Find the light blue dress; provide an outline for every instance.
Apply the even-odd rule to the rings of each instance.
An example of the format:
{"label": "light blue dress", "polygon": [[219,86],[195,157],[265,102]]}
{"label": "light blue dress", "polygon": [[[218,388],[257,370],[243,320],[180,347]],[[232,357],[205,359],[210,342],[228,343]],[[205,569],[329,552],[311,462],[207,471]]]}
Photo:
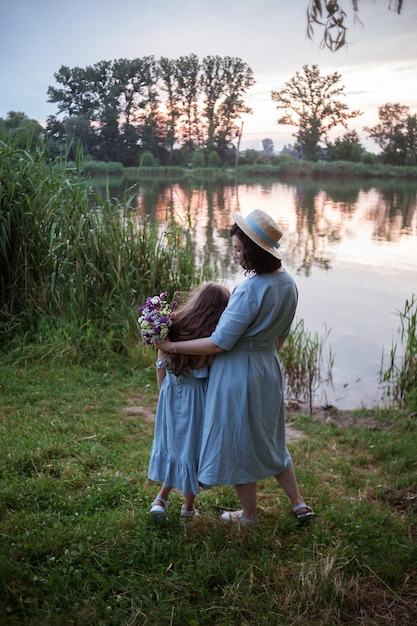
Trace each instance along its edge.
{"label": "light blue dress", "polygon": [[214,343],[226,351],[214,357],[211,365],[207,394],[198,476],[200,483],[206,485],[220,485],[243,484],[268,478],[287,469],[292,466],[292,460],[287,448],[285,438],[285,418],[281,369],[275,343],[278,338],[288,336],[297,306],[298,294],[294,280],[286,271],[261,275],[254,275],[236,286],[211,338]]}
{"label": "light blue dress", "polygon": [[157,407],[154,436],[148,473],[148,477],[152,480],[180,490],[185,494],[189,493],[198,494],[200,490],[197,475],[200,448],[203,425],[203,419],[208,377],[208,365],[204,367],[190,370],[189,374],[177,376],[167,367],[165,376],[161,385]]}

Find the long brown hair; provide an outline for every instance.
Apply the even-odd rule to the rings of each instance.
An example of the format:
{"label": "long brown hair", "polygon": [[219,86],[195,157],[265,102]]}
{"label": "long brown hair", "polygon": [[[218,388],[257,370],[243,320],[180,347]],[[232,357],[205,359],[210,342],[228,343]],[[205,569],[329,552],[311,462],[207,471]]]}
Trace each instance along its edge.
{"label": "long brown hair", "polygon": [[[186,302],[178,308],[169,331],[169,339],[174,342],[210,336],[215,329],[222,313],[226,307],[229,299],[230,293],[227,288],[213,282],[209,282],[200,286],[196,291],[192,292]],[[175,375],[187,373],[189,369],[201,366],[202,357],[198,355],[171,354],[171,369]]]}

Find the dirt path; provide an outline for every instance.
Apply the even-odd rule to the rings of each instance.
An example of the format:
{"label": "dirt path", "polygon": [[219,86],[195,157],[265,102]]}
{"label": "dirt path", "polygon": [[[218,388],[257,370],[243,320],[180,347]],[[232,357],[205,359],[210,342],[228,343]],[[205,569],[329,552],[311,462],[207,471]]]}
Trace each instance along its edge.
{"label": "dirt path", "polygon": [[[383,423],[377,421],[373,418],[372,413],[365,410],[362,414],[357,412],[341,411],[333,406],[313,407],[312,416],[316,419],[334,423],[341,427],[344,427],[356,424],[372,430],[378,430],[384,427]],[[155,411],[146,404],[146,399],[145,394],[139,394],[130,398],[123,410],[127,419],[136,419],[140,418],[147,422],[155,422]],[[297,403],[292,403],[286,408],[287,420],[286,435],[288,443],[300,440],[306,436],[302,431],[298,430],[291,425],[291,421],[299,414],[309,414],[309,408],[307,404]]]}
{"label": "dirt path", "polygon": [[[147,422],[155,422],[155,411],[145,405],[145,397],[140,394],[131,398],[130,398],[127,405],[123,409],[126,419],[136,419],[140,418]],[[296,429],[289,425],[287,425],[286,432],[286,438],[288,443],[293,442],[305,437],[305,434],[301,431]]]}

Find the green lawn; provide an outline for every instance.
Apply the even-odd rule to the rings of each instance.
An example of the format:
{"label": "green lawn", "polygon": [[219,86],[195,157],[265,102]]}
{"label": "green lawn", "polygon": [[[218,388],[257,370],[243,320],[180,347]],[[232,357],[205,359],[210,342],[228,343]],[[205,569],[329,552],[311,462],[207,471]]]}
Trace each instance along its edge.
{"label": "green lawn", "polygon": [[383,625],[417,623],[417,416],[379,410],[342,414],[329,421],[299,414],[288,416],[292,426],[304,432],[305,437],[289,445],[295,462],[301,490],[318,514],[312,523],[299,525],[286,498],[272,479],[259,484],[259,528],[218,523],[220,509],[238,506],[233,487],[213,488],[197,497],[201,516],[196,524],[185,527],[179,523],[180,493],[172,496],[169,522],[155,527],[147,511],[158,487],[147,480],[147,466],[153,431],[152,413],[156,407],[157,393],[153,364],[134,372],[126,366],[69,366],[56,361],[24,361],[13,363],[5,356],[0,358],[0,498],[1,529],[0,554],[0,625],[5,625],[184,625],[304,625],[331,626],[341,624]]}

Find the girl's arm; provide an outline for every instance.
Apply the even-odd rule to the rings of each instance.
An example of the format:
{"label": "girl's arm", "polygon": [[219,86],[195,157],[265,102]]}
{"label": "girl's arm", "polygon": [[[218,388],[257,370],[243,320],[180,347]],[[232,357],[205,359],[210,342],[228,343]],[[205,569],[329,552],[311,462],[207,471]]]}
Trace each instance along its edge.
{"label": "girl's arm", "polygon": [[214,343],[213,343],[209,337],[175,342],[171,342],[170,340],[166,340],[157,343],[158,349],[169,353],[174,353],[192,355],[213,355],[224,351]]}
{"label": "girl's arm", "polygon": [[[156,371],[156,375],[158,387],[158,390],[160,390],[162,383],[163,379],[165,378],[166,372],[166,368],[162,366],[157,366]],[[162,350],[158,349],[157,356],[157,362],[164,362],[165,358],[165,356]]]}
{"label": "girl's arm", "polygon": [[287,338],[288,337],[281,337],[276,341],[276,345],[278,352],[281,349],[285,342]]}

